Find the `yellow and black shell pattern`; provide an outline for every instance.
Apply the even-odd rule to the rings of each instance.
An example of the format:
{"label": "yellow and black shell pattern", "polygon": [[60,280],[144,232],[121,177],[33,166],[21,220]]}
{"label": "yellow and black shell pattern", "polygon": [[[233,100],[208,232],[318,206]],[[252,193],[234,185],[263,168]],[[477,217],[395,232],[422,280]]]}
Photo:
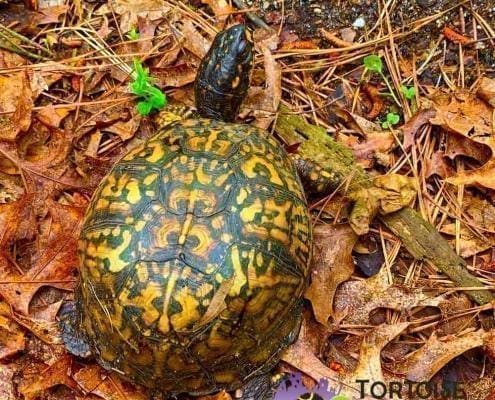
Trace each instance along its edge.
{"label": "yellow and black shell pattern", "polygon": [[87,213],[80,238],[81,281],[77,293],[80,327],[85,333],[100,364],[121,374],[131,381],[172,393],[208,393],[221,388],[238,388],[246,379],[274,366],[279,354],[297,335],[302,294],[306,284],[311,253],[311,222],[302,188],[291,161],[283,149],[264,131],[253,127],[205,119],[191,119],[164,130],[123,157],[101,183],[93,198]]}

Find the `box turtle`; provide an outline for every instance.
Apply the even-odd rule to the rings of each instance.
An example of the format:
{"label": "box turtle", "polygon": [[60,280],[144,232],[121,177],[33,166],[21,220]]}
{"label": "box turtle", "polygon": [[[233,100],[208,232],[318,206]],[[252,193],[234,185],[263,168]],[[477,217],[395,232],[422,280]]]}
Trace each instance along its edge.
{"label": "box turtle", "polygon": [[80,275],[74,309],[62,317],[63,337],[68,351],[79,356],[93,355],[102,366],[133,382],[168,393],[206,394],[222,389],[234,389],[270,370],[278,361],[280,353],[297,335],[300,323],[302,295],[306,285],[311,254],[312,230],[305,196],[293,162],[276,140],[265,131],[251,126],[232,123],[247,92],[253,61],[253,43],[244,25],[235,25],[217,35],[210,50],[201,65],[195,85],[196,104],[199,116],[175,121],[162,112],[158,117],[159,128],[156,135],[124,156],[103,180],[94,194],[86,214],[79,241]]}

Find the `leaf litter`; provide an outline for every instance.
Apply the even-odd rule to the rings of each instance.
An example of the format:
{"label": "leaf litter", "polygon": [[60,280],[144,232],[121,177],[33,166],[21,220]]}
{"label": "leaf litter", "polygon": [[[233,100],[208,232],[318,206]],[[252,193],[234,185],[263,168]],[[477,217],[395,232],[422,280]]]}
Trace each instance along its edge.
{"label": "leaf litter", "polygon": [[[245,21],[244,13],[223,1],[110,0],[98,2],[51,3],[39,2],[37,11],[12,3],[0,5],[0,34],[18,34],[0,54],[0,333],[0,397],[7,399],[65,398],[93,400],[148,399],[149,392],[123,381],[91,362],[82,362],[64,353],[56,316],[64,299],[71,299],[77,276],[77,237],[85,207],[98,182],[121,155],[154,133],[151,121],[137,113],[129,89],[134,61],[139,58],[171,101],[191,103],[194,75],[216,32],[231,23]],[[399,51],[409,31],[441,21],[441,13],[429,15],[386,37],[389,9],[377,16],[376,27],[366,35],[350,22],[337,32],[320,31],[321,35],[306,36],[288,29],[295,17],[292,9],[276,9],[266,16],[272,30],[255,29],[257,56],[251,91],[242,111],[243,120],[271,130],[281,102],[352,149],[356,160],[374,176],[379,192],[363,192],[371,214],[375,206],[388,213],[411,203],[442,233],[488,288],[493,288],[494,206],[495,173],[493,125],[495,84],[484,63],[478,61],[480,76],[467,74],[459,60],[474,60],[471,38],[487,38],[491,28],[483,13],[463,8],[474,25],[462,21],[464,29],[444,27],[443,52],[416,54],[416,62]],[[376,221],[369,226],[370,214],[352,230],[347,220],[348,198],[334,195],[331,206],[322,207],[321,199],[311,199],[315,217],[315,257],[301,332],[296,343],[287,350],[277,368],[279,372],[298,370],[317,381],[323,377],[352,397],[359,391],[355,380],[392,381],[399,376],[415,381],[440,379],[451,363],[463,362],[474,348],[481,351],[472,374],[484,386],[477,399],[493,397],[494,341],[493,303],[477,307],[448,279],[430,265],[412,260],[395,237]],[[355,231],[371,232],[379,239],[384,260],[379,272],[369,278],[354,268],[353,249],[358,241]],[[364,74],[363,58],[372,55],[381,60],[383,75]],[[229,400],[234,394],[220,392],[202,400]],[[393,115],[394,124],[384,124],[388,114]],[[416,97],[405,98],[413,86]],[[441,61],[458,60],[446,66]],[[419,67],[422,73],[410,78]]]}

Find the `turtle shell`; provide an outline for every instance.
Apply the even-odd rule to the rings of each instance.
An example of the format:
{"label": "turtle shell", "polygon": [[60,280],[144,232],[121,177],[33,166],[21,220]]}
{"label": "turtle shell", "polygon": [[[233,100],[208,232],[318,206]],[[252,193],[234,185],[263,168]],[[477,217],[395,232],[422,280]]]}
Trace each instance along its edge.
{"label": "turtle shell", "polygon": [[302,188],[291,161],[279,144],[264,131],[253,127],[203,119],[191,119],[164,130],[123,157],[104,179],[93,197],[85,218],[79,244],[81,279],[77,292],[79,329],[87,335],[91,347],[101,365],[118,372],[130,381],[172,393],[209,393],[221,388],[232,389],[238,387],[247,379],[271,368],[278,359],[278,355],[297,335],[302,294],[306,284],[311,253],[311,222]]}

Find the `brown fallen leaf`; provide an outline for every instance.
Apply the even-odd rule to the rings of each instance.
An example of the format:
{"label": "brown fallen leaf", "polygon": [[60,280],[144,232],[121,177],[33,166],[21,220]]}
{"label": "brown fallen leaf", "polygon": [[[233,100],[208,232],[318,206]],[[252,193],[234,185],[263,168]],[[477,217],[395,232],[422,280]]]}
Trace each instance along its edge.
{"label": "brown fallen leaf", "polygon": [[0,263],[0,293],[7,302],[15,309],[24,315],[28,315],[30,301],[39,288],[46,285],[68,290],[73,288],[75,284],[73,273],[77,265],[77,240],[84,209],[80,207],[75,207],[63,205],[52,200],[47,200],[50,216],[47,227],[39,238],[40,252],[35,258],[34,265],[24,274],[12,271],[9,262]]}
{"label": "brown fallen leaf", "polygon": [[313,332],[309,316],[305,314],[297,341],[286,350],[282,355],[281,359],[309,376],[318,382],[322,379],[328,379],[333,382],[337,382],[339,377],[338,373],[329,368],[319,360],[319,358],[314,354],[319,353],[319,349],[324,342],[324,334]]}
{"label": "brown fallen leaf", "polygon": [[224,28],[228,17],[232,14],[234,10],[232,6],[225,0],[201,0],[202,4],[207,4],[212,10],[215,15],[216,19],[218,22],[217,26],[220,30]]}
{"label": "brown fallen leaf", "polygon": [[439,151],[434,152],[431,158],[427,158],[424,165],[425,171],[425,177],[430,178],[435,175],[443,179],[451,176],[455,174],[455,172],[451,165],[450,166],[446,160],[447,157],[444,152],[439,150]]}
{"label": "brown fallen leaf", "polygon": [[0,363],[0,398],[3,400],[16,400],[17,398],[14,391],[14,385],[13,381],[14,375],[15,370],[8,365]]}
{"label": "brown fallen leaf", "polygon": [[181,87],[193,82],[195,79],[197,71],[197,68],[185,63],[181,64],[167,67],[155,67],[150,68],[150,74],[155,78],[161,83],[160,87]]}
{"label": "brown fallen leaf", "polygon": [[475,170],[462,172],[452,177],[446,179],[447,182],[457,185],[480,185],[485,187],[491,189],[495,190],[495,159],[491,159],[480,168]]}
{"label": "brown fallen leaf", "polygon": [[[347,387],[353,387],[357,390],[361,390],[357,384],[357,380],[367,380],[370,382],[384,382],[384,376],[382,371],[381,352],[386,345],[390,343],[393,339],[399,335],[409,326],[409,322],[404,322],[393,324],[383,324],[372,329],[364,335],[360,347],[358,364],[355,370],[350,373],[344,375],[342,379],[350,386]],[[344,392],[352,396],[353,392],[348,390],[344,385]]]}
{"label": "brown fallen leaf", "polygon": [[146,389],[132,385],[120,379],[114,374],[110,374],[102,368],[95,364],[92,364],[85,367],[74,374],[74,379],[85,392],[96,395],[105,400],[148,400],[148,394]]}
{"label": "brown fallen leaf", "polygon": [[260,37],[256,44],[263,54],[264,64],[265,87],[251,87],[248,92],[248,95],[242,107],[245,110],[252,110],[256,120],[253,125],[263,129],[267,129],[275,118],[281,98],[282,92],[282,74],[280,65],[277,62],[272,52],[277,48],[279,37],[274,33],[259,32],[255,32],[255,37]]}
{"label": "brown fallen leaf", "polygon": [[72,364],[72,356],[64,356],[51,365],[41,370],[28,381],[23,381],[20,386],[19,391],[23,395],[25,400],[33,400],[39,398],[47,390],[58,385],[64,385],[72,389],[77,389],[77,384],[70,376],[70,372]]}
{"label": "brown fallen leaf", "polygon": [[14,321],[4,314],[5,308],[9,313],[10,309],[6,303],[0,301],[0,361],[6,358],[14,355],[18,352],[24,350],[26,341],[24,333],[19,325]]}
{"label": "brown fallen leaf", "polygon": [[431,108],[426,108],[419,111],[400,128],[402,132],[404,138],[404,142],[403,146],[405,150],[408,150],[414,143],[416,135],[419,133],[420,128],[425,125],[430,123],[430,119],[434,118],[436,114],[435,110]]}
{"label": "brown fallen leaf", "polygon": [[478,97],[485,101],[490,105],[495,108],[495,80],[484,76],[480,79],[476,93]]}
{"label": "brown fallen leaf", "polygon": [[37,119],[47,126],[55,128],[59,128],[62,121],[69,113],[72,110],[68,108],[56,108],[50,105],[44,107],[39,111],[37,111],[35,115]]}
{"label": "brown fallen leaf", "polygon": [[488,337],[486,332],[482,330],[478,330],[458,337],[448,337],[440,340],[436,335],[432,335],[422,347],[405,359],[403,363],[396,365],[396,372],[403,374],[409,380],[415,382],[430,381],[435,374],[452,359],[471,349],[484,345],[484,339]]}
{"label": "brown fallen leaf", "polygon": [[[117,14],[121,16],[120,21],[120,30],[125,33],[138,26],[138,17],[147,18],[150,20],[156,20],[164,18],[170,13],[170,7],[164,0],[112,0],[107,2],[97,10],[96,15],[110,15]],[[177,12],[175,16],[180,17],[180,13]]]}
{"label": "brown fallen leaf", "polygon": [[421,290],[408,288],[391,284],[388,281],[388,276],[384,267],[379,273],[372,277],[361,281],[349,281],[342,283],[336,291],[334,303],[335,316],[337,320],[343,323],[361,325],[370,323],[369,318],[371,311],[380,308],[387,308],[397,310],[403,312],[408,309],[419,306],[437,306],[442,298],[440,297],[431,297],[427,295]]}
{"label": "brown fallen leaf", "polygon": [[357,236],[349,225],[316,225],[314,232],[314,246],[315,250],[313,267],[311,274],[311,283],[304,296],[310,301],[317,321],[326,326],[329,317],[333,315],[333,299],[337,287],[351,276],[354,270],[354,265],[352,257],[352,249],[357,240]]}
{"label": "brown fallen leaf", "polygon": [[186,19],[183,24],[180,31],[182,35],[184,41],[183,46],[198,58],[203,59],[210,47],[211,43],[204,37],[201,34],[196,28],[190,19]]}
{"label": "brown fallen leaf", "polygon": [[33,105],[32,94],[28,77],[25,73],[18,73],[9,75],[0,75],[0,113],[2,113],[0,127],[0,140],[14,141],[17,137],[19,133],[27,131],[31,123],[31,117]]}

